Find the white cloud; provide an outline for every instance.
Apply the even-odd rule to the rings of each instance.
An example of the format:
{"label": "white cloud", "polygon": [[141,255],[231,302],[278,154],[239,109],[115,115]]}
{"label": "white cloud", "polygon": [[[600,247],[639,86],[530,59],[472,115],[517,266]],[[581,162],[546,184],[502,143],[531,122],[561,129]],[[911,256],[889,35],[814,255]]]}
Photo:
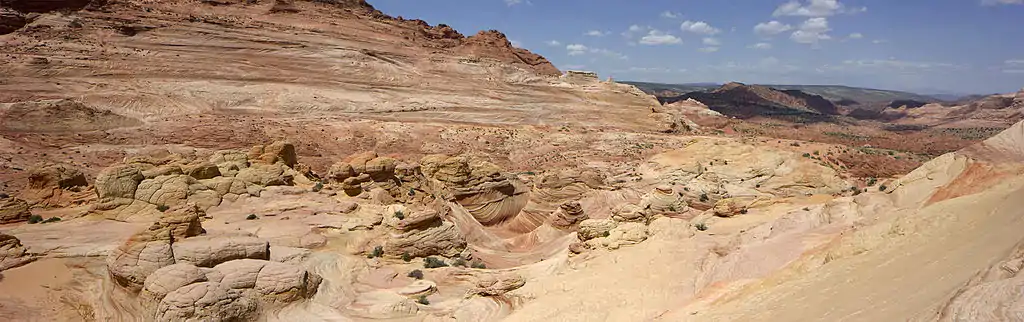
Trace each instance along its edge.
{"label": "white cloud", "polygon": [[523,48],[523,45],[521,41],[511,39],[509,40],[512,46],[515,47],[519,48]]}
{"label": "white cloud", "polygon": [[912,61],[900,60],[891,58],[889,59],[861,60],[845,60],[840,64],[831,66],[827,65],[819,68],[823,70],[829,70],[850,73],[876,73],[880,72],[910,74],[929,71],[940,71],[959,70],[967,67],[949,63],[936,62]]}
{"label": "white cloud", "polygon": [[776,35],[780,33],[792,30],[793,27],[787,24],[784,24],[778,21],[772,21],[765,23],[761,23],[757,24],[754,28],[754,32],[759,35],[764,36],[771,36]]}
{"label": "white cloud", "polygon": [[707,53],[717,52],[719,49],[719,47],[710,46],[708,47],[704,47],[697,49],[702,52]]}
{"label": "white cloud", "polygon": [[1014,74],[1024,74],[1024,69],[1006,69],[1002,70],[1003,73]]}
{"label": "white cloud", "polygon": [[872,41],[873,44],[881,44],[886,43],[889,41],[881,39],[877,39]]}
{"label": "white cloud", "polygon": [[700,70],[709,70],[718,73],[743,73],[766,74],[785,74],[801,70],[795,65],[784,63],[778,59],[770,56],[762,59],[753,64],[747,63],[728,62],[724,64],[703,66]]}
{"label": "white cloud", "polygon": [[1024,0],[983,0],[981,1],[983,5],[1007,5],[1018,4],[1016,5],[1024,4]]}
{"label": "white cloud", "polygon": [[588,36],[597,37],[602,37],[608,34],[607,32],[603,32],[598,30],[589,30],[591,31],[587,31],[584,35]]}
{"label": "white cloud", "polygon": [[707,37],[702,39],[702,43],[705,45],[710,46],[719,46],[721,45],[721,41],[715,38],[711,37]]}
{"label": "white cloud", "polygon": [[660,14],[661,17],[671,19],[676,19],[680,17],[681,15],[680,13],[668,11],[665,11]]}
{"label": "white cloud", "polygon": [[853,39],[861,39],[864,37],[863,34],[859,33],[851,33],[848,37],[848,38]]}
{"label": "white cloud", "polygon": [[1004,64],[1014,66],[1024,66],[1024,59],[1010,59],[1012,60],[1008,60],[1004,61]]}
{"label": "white cloud", "polygon": [[822,17],[811,18],[802,23],[798,30],[795,31],[791,34],[790,39],[798,43],[811,44],[816,44],[822,40],[828,40],[832,38],[826,33],[831,30],[829,27],[827,19]]}
{"label": "white cloud", "polygon": [[507,6],[514,6],[522,3],[524,1],[522,0],[504,0]]}
{"label": "white cloud", "polygon": [[622,36],[628,39],[632,39],[635,35],[636,34],[643,32],[643,31],[651,29],[648,25],[647,27],[636,25],[635,24],[630,26],[627,30],[627,31],[621,33]]}
{"label": "white cloud", "polygon": [[665,45],[678,44],[683,43],[681,39],[671,34],[660,31],[661,30],[651,29],[649,33],[640,39],[639,43],[646,45]]}
{"label": "white cloud", "polygon": [[549,40],[551,41],[547,41],[544,43],[550,46],[561,46],[561,44],[559,41],[555,40]]}
{"label": "white cloud", "polygon": [[588,50],[588,49],[589,48],[584,45],[580,44],[570,44],[566,46],[566,50],[568,51],[568,55],[573,56],[585,54]]}
{"label": "white cloud", "polygon": [[773,46],[769,43],[761,42],[762,43],[757,43],[750,46],[748,47],[750,48],[764,50],[771,49],[772,47]]}
{"label": "white cloud", "polygon": [[708,35],[712,35],[716,34],[720,32],[720,30],[703,21],[694,22],[687,20],[680,25],[680,29],[685,32],[689,32],[699,34]]}
{"label": "white cloud", "polygon": [[616,59],[624,60],[628,60],[628,56],[621,53],[612,51],[607,49],[595,48],[590,48],[589,51],[590,53],[597,54]]}
{"label": "white cloud", "polygon": [[853,8],[848,8],[843,4],[837,0],[808,0],[803,4],[798,0],[792,0],[781,5],[773,12],[773,16],[796,16],[819,17],[824,17],[839,14],[853,14],[867,11],[867,7]]}
{"label": "white cloud", "polygon": [[1012,59],[1004,61],[1004,67],[1002,70],[1003,73],[1012,74],[1024,74],[1024,59]]}

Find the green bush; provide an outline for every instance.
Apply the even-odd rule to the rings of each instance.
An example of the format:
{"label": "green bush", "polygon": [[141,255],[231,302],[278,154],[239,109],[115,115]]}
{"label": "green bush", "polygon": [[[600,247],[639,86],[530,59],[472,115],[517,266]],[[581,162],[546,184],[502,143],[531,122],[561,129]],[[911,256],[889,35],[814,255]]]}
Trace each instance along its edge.
{"label": "green bush", "polygon": [[424,267],[429,269],[430,268],[434,268],[445,267],[450,266],[442,260],[431,256],[428,257],[424,258]]}
{"label": "green bush", "polygon": [[478,261],[471,264],[471,267],[475,269],[485,269],[487,268],[485,264],[481,262]]}
{"label": "green bush", "polygon": [[880,185],[879,187],[879,191],[884,191],[888,188],[884,185]]}
{"label": "green bush", "polygon": [[383,254],[384,253],[383,248],[382,246],[376,246],[372,251],[367,257],[370,258],[381,257]]}
{"label": "green bush", "polygon": [[430,303],[426,296],[427,295],[420,295],[417,301],[417,303],[424,305],[429,305]]}
{"label": "green bush", "polygon": [[258,216],[254,214],[250,214],[244,219],[249,220],[254,220],[258,219]]}
{"label": "green bush", "polygon": [[401,210],[398,210],[394,212],[394,217],[400,220],[404,220],[405,219],[405,215],[404,214]]}
{"label": "green bush", "polygon": [[460,257],[457,258],[452,261],[452,266],[457,267],[467,267],[468,265],[467,261],[464,259]]}
{"label": "green bush", "polygon": [[322,182],[318,182],[313,186],[312,191],[313,192],[320,192],[323,188],[324,186]]}
{"label": "green bush", "polygon": [[802,156],[806,158],[810,158],[810,154],[808,153],[804,153]]}
{"label": "green bush", "polygon": [[402,255],[402,260],[406,262],[410,262],[412,260],[412,256],[408,252],[404,252]]}
{"label": "green bush", "polygon": [[706,202],[709,201],[709,198],[706,193],[702,193],[699,200],[702,202]]}
{"label": "green bush", "polygon": [[38,215],[31,215],[28,219],[28,223],[30,224],[34,224],[42,222],[43,220],[42,216]]}
{"label": "green bush", "polygon": [[709,228],[708,227],[705,223],[702,222],[695,225],[696,229],[700,231],[705,231]]}
{"label": "green bush", "polygon": [[416,269],[411,271],[406,275],[409,277],[417,279],[423,279],[424,277],[424,275],[422,271],[418,269]]}
{"label": "green bush", "polygon": [[866,186],[872,186],[876,183],[877,179],[873,177],[872,177],[868,179],[866,184],[868,185]]}
{"label": "green bush", "polygon": [[168,211],[170,207],[166,205],[159,205],[155,208],[159,211],[162,212]]}

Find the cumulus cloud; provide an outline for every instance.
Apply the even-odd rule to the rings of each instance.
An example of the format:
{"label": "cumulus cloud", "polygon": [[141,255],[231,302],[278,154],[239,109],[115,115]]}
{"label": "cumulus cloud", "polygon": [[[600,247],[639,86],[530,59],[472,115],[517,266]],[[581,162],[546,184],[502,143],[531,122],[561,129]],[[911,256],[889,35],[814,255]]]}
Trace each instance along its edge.
{"label": "cumulus cloud", "polygon": [[778,21],[773,20],[766,23],[761,23],[757,24],[754,28],[754,32],[759,35],[764,36],[773,36],[793,29],[793,27],[787,24],[782,23]]}
{"label": "cumulus cloud", "polygon": [[561,46],[561,44],[559,41],[555,40],[549,40],[551,41],[547,41],[544,43],[550,46]]}
{"label": "cumulus cloud", "polygon": [[514,6],[522,3],[524,1],[522,0],[504,0],[507,6]]}
{"label": "cumulus cloud", "polygon": [[828,40],[832,38],[826,33],[831,30],[829,27],[827,19],[822,17],[811,18],[802,23],[798,30],[795,31],[791,34],[790,39],[798,43],[811,44],[816,44],[822,40]]}
{"label": "cumulus cloud", "polygon": [[757,43],[750,46],[748,47],[750,48],[764,50],[771,49],[772,47],[773,46],[769,43],[761,42],[762,43]]}
{"label": "cumulus cloud", "polygon": [[568,51],[568,55],[572,56],[581,55],[585,54],[588,50],[589,49],[587,46],[580,44],[570,44],[566,46],[566,50]]}
{"label": "cumulus cloud", "polygon": [[651,29],[650,27],[646,27],[634,24],[629,27],[625,32],[621,33],[623,37],[627,38],[628,39],[632,39],[635,35],[643,32],[643,31]]}
{"label": "cumulus cloud", "polygon": [[717,52],[719,49],[719,47],[710,46],[708,47],[704,47],[697,49],[700,51],[706,53],[710,53]]}
{"label": "cumulus cloud", "polygon": [[679,18],[681,15],[682,14],[675,12],[665,11],[661,13],[660,16],[664,18],[675,19]]}
{"label": "cumulus cloud", "polygon": [[589,53],[596,54],[611,58],[622,60],[628,60],[628,56],[624,55],[624,54],[606,49],[598,48],[589,48]]}
{"label": "cumulus cloud", "polygon": [[712,37],[705,37],[707,38],[703,38],[702,42],[704,45],[711,46],[720,46],[721,44],[720,40],[717,39]]}
{"label": "cumulus cloud", "polygon": [[589,30],[591,31],[587,31],[584,35],[588,36],[597,37],[602,37],[606,35],[608,33],[597,30]]}
{"label": "cumulus cloud", "polygon": [[864,38],[863,34],[859,33],[851,33],[848,37],[848,38],[853,39],[860,39]]}
{"label": "cumulus cloud", "polygon": [[773,12],[773,16],[794,16],[821,17],[832,16],[838,14],[853,14],[866,11],[867,7],[849,8],[837,0],[808,0],[802,4],[799,0],[792,0],[781,5]]}
{"label": "cumulus cloud", "polygon": [[641,38],[639,42],[640,44],[649,45],[667,45],[678,44],[683,43],[681,39],[673,35],[656,29],[653,29],[648,32],[648,34]]}
{"label": "cumulus cloud", "polygon": [[720,30],[703,21],[699,21],[695,22],[687,20],[680,25],[680,29],[685,32],[689,32],[697,34],[712,35],[720,33]]}

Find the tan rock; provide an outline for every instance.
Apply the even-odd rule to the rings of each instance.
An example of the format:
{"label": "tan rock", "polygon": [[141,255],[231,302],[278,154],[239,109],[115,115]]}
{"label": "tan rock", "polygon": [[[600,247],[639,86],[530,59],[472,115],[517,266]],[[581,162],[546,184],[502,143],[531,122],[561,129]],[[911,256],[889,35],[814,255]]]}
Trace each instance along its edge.
{"label": "tan rock", "polygon": [[19,239],[11,235],[0,233],[0,272],[12,268],[20,266],[32,261],[34,257],[27,253],[26,248],[21,243]]}
{"label": "tan rock", "polygon": [[219,283],[203,282],[188,285],[168,293],[158,304],[155,316],[156,321],[187,321],[191,322],[212,321],[248,321],[255,320],[259,314],[257,300],[245,296],[243,290],[233,289]]}
{"label": "tan rock", "polygon": [[718,201],[712,209],[715,216],[722,217],[731,217],[745,213],[747,208],[746,203],[738,199],[734,198],[726,198]]}
{"label": "tan rock", "polygon": [[469,290],[469,295],[494,296],[499,296],[514,290],[520,288],[526,284],[525,279],[520,275],[513,273],[506,273],[501,275],[495,276],[490,275],[481,277],[477,282],[474,288]]}
{"label": "tan rock", "polygon": [[253,163],[260,163],[270,165],[280,163],[288,167],[293,167],[297,162],[297,158],[294,145],[288,142],[278,141],[266,146],[254,146],[250,151],[247,157],[248,160]]}
{"label": "tan rock", "polygon": [[239,259],[259,259],[270,260],[269,242],[256,237],[242,236],[200,236],[177,241],[172,245],[175,262],[188,262],[200,267],[213,267],[221,263]]}
{"label": "tan rock", "polygon": [[183,166],[181,168],[184,174],[199,180],[215,178],[221,175],[220,171],[217,165],[209,162],[199,162]]}
{"label": "tan rock", "polygon": [[294,175],[285,170],[288,169],[282,164],[274,163],[276,164],[255,164],[247,168],[240,170],[235,177],[249,183],[261,186],[273,186],[292,185],[294,181]]}
{"label": "tan rock", "polygon": [[29,209],[29,204],[25,201],[21,199],[11,197],[0,199],[0,224],[27,221],[32,214]]}
{"label": "tan rock", "polygon": [[151,179],[162,176],[180,175],[184,173],[180,165],[174,164],[169,165],[163,165],[150,168],[142,171],[143,176],[147,179]]}
{"label": "tan rock", "polygon": [[84,187],[88,185],[85,175],[78,168],[71,165],[63,164],[48,164],[31,169],[29,175],[29,182],[28,189],[50,189],[54,188],[65,189],[70,189],[78,187]]}
{"label": "tan rock", "polygon": [[147,277],[158,269],[175,263],[172,246],[172,242],[186,238],[199,235],[202,231],[202,227],[198,219],[205,215],[195,204],[169,209],[160,219],[145,230],[133,235],[122,245],[110,253],[107,259],[107,268],[113,280],[120,285],[128,288],[137,289],[141,288]]}
{"label": "tan rock", "polygon": [[338,183],[344,182],[347,179],[352,177],[356,175],[354,171],[352,166],[347,162],[337,162],[330,167],[327,177],[331,182]]}
{"label": "tan rock", "polygon": [[609,219],[588,219],[581,222],[578,229],[578,233],[579,239],[584,241],[607,236],[611,230],[615,228],[618,224],[614,221]]}
{"label": "tan rock", "polygon": [[588,218],[579,202],[575,201],[570,201],[561,204],[558,209],[555,210],[550,217],[551,225],[560,229],[570,229]]}
{"label": "tan rock", "polygon": [[242,259],[227,262],[216,266],[207,276],[211,280],[233,289],[253,289],[262,295],[261,299],[278,302],[288,302],[310,297],[315,294],[322,280],[320,276],[309,272],[297,265],[260,260]]}
{"label": "tan rock", "polygon": [[138,186],[145,178],[138,167],[130,165],[116,165],[103,169],[97,176],[95,183],[96,190],[98,197],[102,200],[121,198],[134,199],[136,190]]}
{"label": "tan rock", "polygon": [[206,275],[197,267],[189,263],[179,263],[171,265],[164,266],[148,276],[145,280],[142,293],[142,297],[149,301],[158,302],[163,299],[166,295],[178,289],[191,284],[207,281]]}
{"label": "tan rock", "polygon": [[414,229],[407,231],[398,231],[391,234],[386,240],[383,247],[386,256],[397,258],[407,253],[414,257],[423,257],[435,255],[452,256],[459,254],[467,246],[466,241],[456,226],[452,222],[437,220],[432,225],[422,229]]}

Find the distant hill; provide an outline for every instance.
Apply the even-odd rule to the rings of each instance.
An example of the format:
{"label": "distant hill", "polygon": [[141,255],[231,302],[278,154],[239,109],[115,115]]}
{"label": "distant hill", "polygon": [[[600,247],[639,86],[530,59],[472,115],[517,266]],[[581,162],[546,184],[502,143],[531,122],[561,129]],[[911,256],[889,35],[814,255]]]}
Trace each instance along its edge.
{"label": "distant hill", "polygon": [[[835,85],[769,85],[758,85],[781,90],[797,90],[807,93],[817,95],[834,102],[842,102],[841,105],[855,105],[850,103],[854,102],[863,104],[874,103],[886,103],[896,100],[909,100],[923,102],[938,102],[942,100],[930,96],[900,91],[884,90]],[[668,91],[674,92],[678,95],[693,92],[714,90],[721,85],[705,83],[681,84],[671,84],[624,81],[619,81],[620,83],[631,84],[650,94],[655,95]]]}
{"label": "distant hill", "polygon": [[783,90],[757,85],[748,85],[740,83],[729,83],[709,91],[695,91],[672,97],[659,97],[660,101],[666,104],[693,99],[703,103],[713,110],[726,115],[744,119],[756,117],[789,118],[793,117],[819,119],[827,119],[831,116],[838,115],[838,109],[832,102],[820,96],[793,89]]}

